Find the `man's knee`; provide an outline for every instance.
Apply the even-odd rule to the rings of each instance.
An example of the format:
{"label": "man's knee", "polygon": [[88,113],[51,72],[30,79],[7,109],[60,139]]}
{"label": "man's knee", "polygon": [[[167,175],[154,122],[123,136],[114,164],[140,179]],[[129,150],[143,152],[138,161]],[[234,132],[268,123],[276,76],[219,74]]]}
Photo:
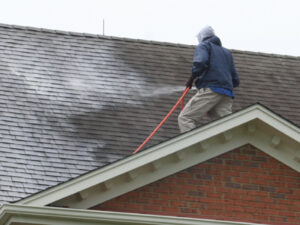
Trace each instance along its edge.
{"label": "man's knee", "polygon": [[188,118],[185,116],[183,116],[185,115],[181,112],[178,117],[178,119],[177,117],[179,126],[180,127],[184,126],[188,121]]}
{"label": "man's knee", "polygon": [[180,113],[178,117],[178,125],[181,133],[187,132],[188,131],[192,129],[196,126],[194,121],[193,120],[182,113]]}

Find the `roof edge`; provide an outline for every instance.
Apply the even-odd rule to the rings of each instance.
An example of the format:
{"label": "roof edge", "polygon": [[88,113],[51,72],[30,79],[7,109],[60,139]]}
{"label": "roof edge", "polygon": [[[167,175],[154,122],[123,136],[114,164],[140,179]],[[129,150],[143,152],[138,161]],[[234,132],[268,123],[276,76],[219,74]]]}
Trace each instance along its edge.
{"label": "roof edge", "polygon": [[103,225],[108,223],[114,225],[128,224],[147,225],[166,225],[170,224],[179,225],[257,225],[253,223],[216,220],[182,217],[166,216],[146,214],[126,213],[105,211],[83,210],[62,208],[48,207],[37,207],[6,204],[0,208],[0,225],[10,225],[15,223],[13,222],[23,223],[29,223],[33,225],[39,225],[41,220],[45,223],[50,224],[70,224],[79,225],[84,224],[88,225],[95,224]]}
{"label": "roof edge", "polygon": [[196,46],[192,45],[179,43],[164,42],[148,40],[130,38],[126,37],[122,37],[112,36],[97,34],[88,33],[71,31],[55,30],[57,29],[40,28],[31,26],[13,25],[6,24],[0,23],[0,27],[7,28],[11,28],[15,29],[32,31],[49,33],[54,34],[64,35],[75,36],[98,38],[112,40],[125,41],[132,42],[136,42],[148,44],[162,45],[167,46],[182,47],[189,48],[193,48]]}
{"label": "roof edge", "polygon": [[[13,25],[6,24],[2,23],[0,23],[0,27],[7,28],[12,28],[22,30],[27,30],[32,31],[49,33],[62,35],[77,36],[85,37],[98,38],[110,40],[124,41],[131,42],[137,42],[147,44],[151,44],[169,46],[187,48],[195,48],[196,45],[185,44],[179,43],[164,42],[148,40],[141,39],[137,39],[125,37],[109,36],[98,34],[71,31],[67,31],[52,29],[44,28],[40,28],[31,26]],[[244,53],[252,55],[269,57],[286,58],[300,60],[300,56],[294,56],[282,54],[270,53],[256,52],[244,50],[230,49],[234,53],[238,53],[242,54]]]}

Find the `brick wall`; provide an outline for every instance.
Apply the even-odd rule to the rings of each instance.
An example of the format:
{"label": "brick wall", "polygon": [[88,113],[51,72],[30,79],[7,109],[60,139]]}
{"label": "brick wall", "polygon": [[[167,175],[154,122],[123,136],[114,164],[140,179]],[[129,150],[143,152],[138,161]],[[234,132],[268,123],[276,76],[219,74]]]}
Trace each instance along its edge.
{"label": "brick wall", "polygon": [[226,220],[272,224],[300,224],[300,174],[264,153],[249,145],[242,147],[200,164],[133,191],[94,207],[93,209],[126,212],[179,216],[211,219]]}

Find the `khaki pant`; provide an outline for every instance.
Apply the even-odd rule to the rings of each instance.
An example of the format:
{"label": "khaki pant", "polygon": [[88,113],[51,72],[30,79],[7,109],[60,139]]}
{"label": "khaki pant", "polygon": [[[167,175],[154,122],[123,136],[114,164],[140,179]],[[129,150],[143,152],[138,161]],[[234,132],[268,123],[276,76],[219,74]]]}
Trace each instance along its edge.
{"label": "khaki pant", "polygon": [[178,121],[179,127],[181,133],[188,131],[196,127],[201,118],[206,114],[207,112],[212,119],[216,119],[231,113],[232,111],[232,103],[233,101],[231,97],[213,92],[210,88],[199,89],[196,94],[192,97],[181,112],[178,117]]}

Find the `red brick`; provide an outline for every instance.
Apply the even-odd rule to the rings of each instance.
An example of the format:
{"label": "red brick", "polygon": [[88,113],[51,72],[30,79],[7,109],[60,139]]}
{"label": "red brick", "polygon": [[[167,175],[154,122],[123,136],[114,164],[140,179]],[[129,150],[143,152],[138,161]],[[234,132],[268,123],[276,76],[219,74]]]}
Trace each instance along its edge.
{"label": "red brick", "polygon": [[248,194],[249,195],[245,195],[241,196],[241,200],[242,198],[243,200],[248,202],[251,201],[256,201],[256,196]]}
{"label": "red brick", "polygon": [[[251,193],[257,197],[268,197],[270,194],[271,193],[260,191],[254,191]],[[272,192],[271,196],[273,194]]]}
{"label": "red brick", "polygon": [[245,190],[259,190],[259,186],[255,184],[243,184],[241,188]]}
{"label": "red brick", "polygon": [[140,193],[142,194],[142,197],[154,199],[152,198],[159,198],[159,194],[157,193],[144,192]]}
{"label": "red brick", "polygon": [[[296,182],[292,183],[293,182],[289,183],[286,183],[285,187],[286,186],[288,188],[300,189],[300,184],[294,183]],[[282,186],[284,186],[283,184]]]}
{"label": "red brick", "polygon": [[[280,176],[280,182],[289,183],[297,184],[295,182],[295,178],[296,180],[297,178],[285,176]],[[299,186],[297,187],[300,188]],[[299,180],[299,177],[298,178]],[[298,184],[299,185],[299,182]]]}
{"label": "red brick", "polygon": [[188,184],[195,185],[193,186],[203,185],[204,183],[204,181],[203,180],[195,179],[187,179],[186,182]]}
{"label": "red brick", "polygon": [[270,216],[270,220],[276,222],[278,222],[283,223],[281,222],[285,222],[288,220],[284,217],[280,216],[272,216],[274,215]]}
{"label": "red brick", "polygon": [[242,154],[237,154],[236,156],[235,154],[233,158],[237,160],[247,160],[247,161],[251,159],[251,156]]}
{"label": "red brick", "polygon": [[183,173],[179,173],[178,176],[180,178],[189,178],[189,179],[193,177],[193,174],[185,172],[181,172]]}
{"label": "red brick", "polygon": [[157,205],[167,205],[168,203],[168,201],[162,200],[153,199],[152,202],[152,204]]}
{"label": "red brick", "polygon": [[200,210],[201,215],[207,215],[205,216],[210,215],[215,215],[216,213],[216,211],[214,210]]}
{"label": "red brick", "polygon": [[241,212],[241,213],[245,212],[245,209],[244,208],[239,206],[230,205],[228,206],[224,206],[227,211],[237,212]]}
{"label": "red brick", "polygon": [[208,193],[212,191],[214,188],[209,186],[197,186],[197,190],[199,191],[208,192]]}
{"label": "red brick", "polygon": [[279,193],[292,194],[293,192],[294,191],[288,188],[276,188],[276,192]]}
{"label": "red brick", "polygon": [[274,169],[278,169],[278,165],[273,163],[262,163],[260,164],[261,168],[276,170]]}
{"label": "red brick", "polygon": [[286,197],[287,199],[296,200],[300,201],[300,195],[291,195],[287,194]]}
{"label": "red brick", "polygon": [[253,173],[262,174],[265,172],[265,169],[261,168],[249,168],[248,171],[249,173]]}
{"label": "red brick", "polygon": [[291,217],[295,217],[296,215],[296,213],[295,212],[287,211],[279,211],[278,214],[280,216]]}
{"label": "red brick", "polygon": [[226,199],[230,199],[237,200],[241,199],[241,196],[233,193],[229,193],[231,194],[225,194],[224,197]]}
{"label": "red brick", "polygon": [[148,198],[138,198],[134,200],[137,204],[138,203],[148,204],[152,201]]}
{"label": "red brick", "polygon": [[184,190],[192,190],[196,191],[197,189],[198,188],[194,185],[184,184],[186,185],[180,185],[180,189],[181,188]]}
{"label": "red brick", "polygon": [[272,193],[271,196],[272,198],[279,199],[285,199],[286,195],[285,197],[285,194],[279,193]]}
{"label": "red brick", "polygon": [[205,204],[198,202],[191,202],[193,203],[189,203],[189,207],[192,208],[205,209]]}
{"label": "red brick", "polygon": [[299,204],[300,200],[300,174],[271,157],[250,145],[247,145],[177,173],[111,200],[93,208],[92,209],[151,214],[201,218],[236,221],[259,223],[274,225],[291,225],[300,224],[300,208]]}
{"label": "red brick", "polygon": [[219,157],[219,158],[226,159],[232,159],[233,158],[233,154],[230,152],[223,154],[220,156]]}
{"label": "red brick", "polygon": [[221,193],[206,193],[206,197],[211,198],[222,198],[223,196],[223,194]]}
{"label": "red brick", "polygon": [[215,199],[207,198],[203,198],[199,199],[199,202],[204,203],[215,203],[216,202]]}
{"label": "red brick", "polygon": [[215,187],[216,192],[219,193],[233,193],[234,191],[234,190],[230,188],[227,188],[223,187],[225,188],[221,187]]}
{"label": "red brick", "polygon": [[204,185],[209,186],[221,186],[222,184],[222,182],[218,181],[204,181]]}
{"label": "red brick", "polygon": [[268,204],[263,202],[254,202],[250,205],[253,207],[263,209],[263,208],[267,208],[268,206]]}
{"label": "red brick", "polygon": [[223,205],[219,204],[209,204],[207,207],[208,210],[221,210],[225,207]]}
{"label": "red brick", "polygon": [[257,174],[253,173],[242,173],[241,176],[245,178],[255,179],[259,176]]}
{"label": "red brick", "polygon": [[177,213],[181,212],[180,211],[180,208],[178,207],[165,207],[163,206],[161,210],[164,212]]}
{"label": "red brick", "polygon": [[239,183],[228,182],[224,185],[227,187],[235,189],[240,189],[241,188],[241,184]]}
{"label": "red brick", "polygon": [[165,194],[169,193],[171,191],[167,188],[156,188],[155,187],[154,192],[158,193]]}
{"label": "red brick", "polygon": [[286,167],[288,169],[284,170],[286,171],[286,175],[288,176],[295,177],[299,177],[299,173],[296,171],[292,170],[287,166],[283,164],[280,164]]}
{"label": "red brick", "polygon": [[242,165],[248,168],[259,168],[260,164],[257,162],[250,161],[246,161],[245,163],[244,161]]}
{"label": "red brick", "polygon": [[270,171],[270,175],[285,175],[285,171],[283,170],[276,170],[274,169]]}
{"label": "red brick", "polygon": [[142,205],[140,204],[131,203],[127,203],[125,207],[125,208],[133,210],[138,210],[142,209]]}
{"label": "red brick", "polygon": [[180,201],[181,200],[182,201],[195,202],[199,201],[200,198],[199,197],[195,197],[183,195],[184,196],[180,196],[178,197]]}
{"label": "red brick", "polygon": [[256,221],[268,221],[269,219],[269,214],[255,214],[254,218],[255,218]]}
{"label": "red brick", "polygon": [[278,211],[273,209],[265,209],[263,208],[259,210],[259,213],[267,215],[278,215]]}
{"label": "red brick", "polygon": [[269,203],[271,203],[276,204],[276,200],[271,198],[265,197],[260,197],[260,202]]}
{"label": "red brick", "polygon": [[[143,208],[143,210],[150,211],[161,211],[162,210],[162,206],[158,205],[144,205]],[[129,206],[128,208],[130,208]]]}
{"label": "red brick", "polygon": [[300,186],[298,190],[293,190],[294,194],[296,195],[300,195]]}
{"label": "red brick", "polygon": [[169,194],[164,194],[166,195],[162,194],[161,195],[161,199],[164,200],[168,201],[171,200],[178,200],[182,197],[181,196]]}
{"label": "red brick", "polygon": [[244,212],[242,212],[236,211],[238,212],[234,212],[233,217],[237,218],[237,219],[241,220],[241,219],[245,221],[248,221],[253,218],[252,214]]}
{"label": "red brick", "polygon": [[268,207],[275,210],[284,210],[288,207],[286,205],[278,204],[270,204]]}
{"label": "red brick", "polygon": [[242,196],[251,194],[252,192],[247,190],[239,189],[235,189],[235,191],[234,189],[232,193],[239,195],[242,197]]}
{"label": "red brick", "polygon": [[255,182],[255,184],[263,186],[272,186],[270,183],[270,181],[265,179],[256,179]]}
{"label": "red brick", "polygon": [[197,214],[197,212],[198,210],[190,208],[180,208],[180,212],[182,213],[193,214]]}
{"label": "red brick", "polygon": [[238,200],[234,201],[234,205],[237,206],[247,208],[245,207],[249,207],[249,205],[250,205],[248,201],[244,201],[242,198],[242,200]]}
{"label": "red brick", "polygon": [[293,218],[288,217],[287,220],[288,223],[293,224],[300,224],[300,215],[298,216],[297,216]]}

